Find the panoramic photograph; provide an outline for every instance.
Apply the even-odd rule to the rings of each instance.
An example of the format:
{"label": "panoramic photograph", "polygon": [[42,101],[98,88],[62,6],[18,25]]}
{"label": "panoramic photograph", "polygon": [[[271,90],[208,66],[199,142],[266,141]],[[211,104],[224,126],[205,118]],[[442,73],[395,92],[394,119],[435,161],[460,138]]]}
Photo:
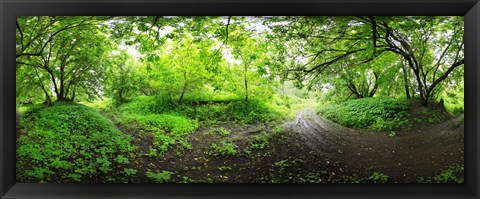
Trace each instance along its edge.
{"label": "panoramic photograph", "polygon": [[464,183],[464,16],[16,16],[16,182],[23,183]]}

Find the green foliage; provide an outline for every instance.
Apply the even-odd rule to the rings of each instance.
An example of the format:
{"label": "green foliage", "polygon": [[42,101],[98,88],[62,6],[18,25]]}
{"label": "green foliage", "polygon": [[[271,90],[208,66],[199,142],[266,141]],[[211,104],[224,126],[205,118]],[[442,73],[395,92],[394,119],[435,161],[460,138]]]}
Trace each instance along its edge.
{"label": "green foliage", "polygon": [[[60,182],[79,181],[104,175],[133,176],[137,170],[124,167],[132,163],[130,137],[121,133],[113,124],[92,109],[76,104],[57,104],[52,107],[33,106],[26,103],[49,102],[55,97],[60,101],[89,101],[83,103],[100,110],[121,127],[133,133],[152,135],[151,156],[161,155],[175,147],[182,149],[192,149],[187,136],[199,128],[228,122],[232,123],[261,124],[292,117],[295,111],[306,106],[313,106],[312,94],[316,96],[322,105],[318,111],[326,118],[345,126],[389,132],[389,136],[395,136],[395,131],[416,123],[434,124],[442,120],[442,116],[422,117],[434,112],[422,112],[418,118],[409,118],[407,101],[398,98],[420,98],[424,101],[444,99],[446,110],[458,115],[464,112],[463,17],[453,16],[407,16],[387,17],[383,16],[311,17],[242,17],[238,16],[184,17],[131,16],[125,17],[57,16],[18,16],[16,20],[16,84],[17,114],[21,115],[21,136],[17,141],[18,174],[22,179]],[[248,140],[245,151],[268,148],[274,139],[283,137],[283,128],[271,131],[263,126]],[[224,142],[212,145],[212,155],[228,156],[238,154],[238,148],[233,142]],[[147,172],[147,176],[157,182],[167,182],[171,172],[164,171],[160,173]],[[456,180],[447,171],[432,181]],[[214,133],[225,139],[232,133],[220,127]],[[382,181],[389,177],[375,172],[369,180]],[[92,102],[96,97],[110,98],[102,102]],[[132,49],[137,50],[142,56],[129,55]],[[380,37],[372,38],[372,26]],[[454,125],[461,126],[464,117]]]}
{"label": "green foliage", "polygon": [[178,113],[164,109],[160,111],[154,107],[158,106],[158,97],[152,97],[140,96],[134,98],[129,102],[121,105],[118,108],[120,116],[119,122],[132,128],[140,131],[149,131],[153,136],[153,143],[151,155],[159,155],[164,153],[172,146],[178,145],[185,149],[190,149],[191,146],[186,139],[187,135],[193,132],[197,129],[199,124],[196,120],[192,120]]}
{"label": "green foliage", "polygon": [[[238,100],[228,101],[224,103],[209,103],[198,105],[188,103],[175,105],[165,101],[161,101],[162,97],[154,97],[140,96],[134,98],[130,101],[118,107],[120,114],[120,123],[127,125],[135,129],[147,131],[153,135],[153,146],[150,155],[161,155],[173,146],[178,145],[185,149],[189,149],[193,146],[186,140],[186,136],[196,130],[199,125],[199,121],[207,125],[219,122],[230,121],[235,121],[245,123],[252,123],[270,121],[280,119],[281,115],[274,111],[258,100],[250,100],[248,104]],[[222,154],[234,154],[231,145],[227,145],[225,151],[218,152]],[[230,132],[224,129],[218,129],[217,133],[222,136],[228,136]]]}
{"label": "green foliage", "polygon": [[388,136],[393,137],[397,136],[396,135],[396,132],[394,131],[390,131],[388,134]]}
{"label": "green foliage", "polygon": [[142,82],[141,81],[141,75],[138,74],[138,63],[134,60],[132,56],[128,54],[124,49],[118,55],[112,56],[112,63],[113,67],[107,68],[106,72],[107,72],[105,84],[105,91],[106,91],[105,95],[112,98],[116,106],[128,101],[133,96],[137,95]]}
{"label": "green foliage", "polygon": [[226,129],[225,129],[222,127],[214,129],[213,128],[212,132],[207,133],[210,134],[215,134],[219,135],[223,137],[228,137],[230,135],[230,131]]}
{"label": "green foliage", "polygon": [[277,120],[281,118],[281,114],[270,108],[263,101],[252,99],[246,105],[244,101],[233,98],[222,101],[213,101],[200,104],[201,103],[193,101],[180,104],[173,104],[168,102],[168,101],[161,97],[140,96],[134,98],[129,102],[124,104],[119,107],[120,111],[132,115],[128,118],[135,119],[138,114],[145,115],[170,113],[168,114],[180,115],[202,122],[208,125],[214,124],[219,122],[232,121],[236,121],[244,123],[251,123],[271,121]]}
{"label": "green foliage", "polygon": [[118,155],[115,159],[116,162],[122,164],[126,164],[130,163],[128,159],[129,158],[127,158],[122,155]]}
{"label": "green foliage", "polygon": [[367,180],[370,180],[376,183],[384,183],[388,181],[389,176],[384,174],[380,172],[374,172],[372,175],[367,178]]}
{"label": "green foliage", "polygon": [[160,183],[166,182],[171,178],[171,174],[173,174],[169,171],[164,170],[161,172],[156,172],[158,173],[147,171],[146,174],[147,177],[155,182]]}
{"label": "green foliage", "polygon": [[285,173],[285,168],[289,167],[290,165],[291,167],[291,163],[289,163],[289,160],[281,160],[279,161],[274,163],[273,165],[278,168],[279,168],[279,171],[278,172],[282,174],[283,173]]}
{"label": "green foliage", "polygon": [[211,146],[211,152],[209,152],[210,155],[219,156],[232,156],[236,154],[237,152],[237,150],[238,146],[234,144],[236,143],[223,141],[219,144],[213,143]]}
{"label": "green foliage", "polygon": [[133,175],[137,173],[137,170],[136,169],[128,168],[124,168],[124,171],[127,176],[129,176]]}
{"label": "green foliage", "polygon": [[103,117],[94,109],[82,105],[74,104],[58,103],[51,107],[36,106],[27,111],[22,117],[20,125],[25,134],[17,140],[17,174],[25,179],[40,180],[54,180],[59,182],[78,181],[92,175],[104,173],[116,172],[111,169],[116,165],[125,164],[129,163],[128,157],[133,148],[130,144],[130,136],[121,133],[110,121]]}
{"label": "green foliage", "polygon": [[290,163],[289,165],[288,160],[281,160],[279,161],[274,163],[274,166],[278,167],[282,167],[282,168],[290,166]]}
{"label": "green foliage", "polygon": [[140,129],[146,130],[152,133],[153,137],[153,147],[159,154],[163,154],[166,150],[173,146],[177,144],[181,145],[184,149],[191,149],[191,145],[186,141],[186,136],[194,131],[198,128],[198,124],[195,120],[190,120],[182,116],[177,115],[165,114],[155,114],[143,115],[129,114],[131,115],[126,115],[124,121],[128,123],[135,123],[135,128]]}
{"label": "green foliage", "polygon": [[[107,19],[102,17],[80,16],[22,16],[17,18],[18,30],[17,28],[16,52],[18,56],[16,57],[17,65],[17,83],[19,83],[19,97],[25,96],[29,96],[28,91],[41,96],[45,96],[45,101],[50,101],[51,95],[54,91],[57,100],[62,101],[72,101],[79,98],[85,100],[89,100],[99,97],[98,87],[103,85],[105,71],[110,65],[108,61],[110,52],[114,48],[113,43],[106,34],[109,30],[103,25],[97,25]],[[36,54],[33,56],[26,56],[29,54]]]}
{"label": "green foliage", "polygon": [[130,122],[134,122],[139,126],[137,127],[143,128],[150,131],[159,132],[163,131],[169,133],[177,135],[182,135],[193,132],[198,126],[197,122],[193,120],[190,120],[180,115],[170,114],[153,114],[145,115],[129,114],[124,116],[124,121],[128,123]]}
{"label": "green foliage", "polygon": [[271,131],[273,132],[262,132],[261,134],[252,136],[248,142],[245,151],[248,155],[251,151],[251,150],[260,149],[264,149],[268,147],[272,140],[276,140],[281,139],[284,135],[285,130],[281,127],[276,127],[276,128]]}
{"label": "green foliage", "polygon": [[393,98],[363,98],[361,99],[356,99],[347,101],[334,105],[326,105],[319,108],[318,112],[324,117],[335,122],[348,127],[359,128],[367,128],[380,131],[389,131],[398,129],[404,127],[407,120],[408,112],[408,105],[407,101]]}
{"label": "green foliage", "polygon": [[281,115],[268,107],[265,104],[258,100],[251,100],[246,103],[243,101],[237,101],[229,104],[226,111],[231,115],[232,119],[246,123],[251,123],[271,121],[278,119],[282,116]]}
{"label": "green foliage", "polygon": [[421,178],[420,177],[419,182],[424,183],[464,183],[464,164],[453,164],[438,174],[432,177],[425,178]]}

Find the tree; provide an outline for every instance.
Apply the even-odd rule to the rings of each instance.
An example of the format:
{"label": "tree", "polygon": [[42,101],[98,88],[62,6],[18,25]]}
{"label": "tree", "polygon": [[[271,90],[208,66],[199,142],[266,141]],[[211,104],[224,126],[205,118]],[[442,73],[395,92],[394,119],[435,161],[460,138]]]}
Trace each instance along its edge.
{"label": "tree", "polygon": [[[39,88],[44,91],[46,104],[51,104],[51,95],[52,91],[58,101],[73,101],[78,93],[84,94],[91,98],[98,96],[101,89],[103,79],[102,76],[104,66],[108,57],[106,54],[110,45],[105,34],[94,23],[98,22],[95,18],[85,17],[83,18],[79,17],[72,19],[59,21],[45,28],[44,32],[52,32],[49,27],[57,29],[48,39],[41,48],[39,55],[31,56],[23,56],[17,57],[17,72],[26,76],[17,75],[17,78],[27,78],[29,84],[34,84]],[[18,29],[24,30],[36,28],[20,26]],[[82,21],[82,25],[74,26],[78,21]],[[22,42],[21,39],[16,42]],[[18,66],[26,66],[20,68]],[[29,45],[32,46],[35,42]],[[88,21],[90,19],[95,21]]]}
{"label": "tree", "polygon": [[141,81],[139,79],[138,69],[140,68],[139,63],[137,63],[131,55],[130,55],[124,50],[120,51],[112,51],[113,55],[111,55],[112,61],[111,67],[107,67],[105,74],[105,95],[113,98],[118,105],[127,102],[129,98],[134,96],[140,94]]}
{"label": "tree", "polygon": [[43,55],[46,48],[60,33],[74,29],[78,27],[95,25],[108,18],[104,17],[82,17],[60,16],[34,16],[30,17],[26,16],[19,16],[16,20],[16,53],[17,63],[23,63],[21,58],[35,56],[39,57]]}
{"label": "tree", "polygon": [[[385,47],[379,47],[390,51],[400,55],[405,60],[412,71],[417,82],[418,91],[423,104],[426,105],[428,101],[432,96],[434,90],[439,83],[446,79],[453,70],[464,63],[463,52],[463,17],[429,17],[387,18],[378,18],[371,17],[369,22],[372,26],[372,33],[381,32],[376,29],[382,30],[383,35],[376,35],[383,39]],[[360,19],[365,21],[365,18]]]}
{"label": "tree", "polygon": [[[299,81],[311,80],[324,72],[327,68],[344,63],[344,60],[348,60],[348,68],[354,68],[361,64],[365,64],[377,59],[382,53],[392,52],[398,55],[406,62],[416,81],[416,89],[423,104],[426,105],[437,85],[448,77],[451,72],[459,66],[463,65],[463,30],[462,17],[285,17],[269,19],[265,22],[270,28],[278,34],[272,43],[279,45],[296,46],[297,52],[287,49],[284,63],[288,66],[284,69],[287,79],[295,79]],[[409,83],[407,71],[403,70],[406,84]],[[407,84],[405,90],[407,98],[411,95]]]}

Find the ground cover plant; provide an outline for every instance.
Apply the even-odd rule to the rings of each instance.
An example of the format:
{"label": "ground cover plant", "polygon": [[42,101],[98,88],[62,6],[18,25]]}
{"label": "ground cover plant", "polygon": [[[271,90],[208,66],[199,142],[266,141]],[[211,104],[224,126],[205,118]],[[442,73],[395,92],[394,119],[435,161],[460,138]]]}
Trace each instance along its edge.
{"label": "ground cover plant", "polygon": [[17,139],[17,170],[23,171],[19,177],[21,178],[57,182],[68,182],[70,181],[79,182],[83,180],[101,180],[98,176],[112,176],[123,175],[122,170],[115,169],[124,164],[129,164],[130,152],[135,148],[129,143],[131,136],[124,134],[115,127],[112,122],[105,118],[96,110],[82,105],[60,103],[50,107],[45,107],[41,105],[30,108],[23,116],[20,124],[23,134]]}
{"label": "ground cover plant", "polygon": [[17,16],[16,21],[16,88],[17,182],[50,183],[342,183],[464,183],[464,68],[463,17],[441,16],[336,16],[324,17],[284,16],[266,17],[221,16],[214,17],[164,16]]}

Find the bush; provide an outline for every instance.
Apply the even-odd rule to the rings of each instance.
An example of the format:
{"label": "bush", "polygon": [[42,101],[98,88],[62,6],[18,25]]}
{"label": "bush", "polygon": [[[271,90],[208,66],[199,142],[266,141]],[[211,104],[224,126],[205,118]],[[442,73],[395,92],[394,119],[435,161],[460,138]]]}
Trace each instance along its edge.
{"label": "bush", "polygon": [[392,98],[363,98],[361,99],[355,99],[332,105],[326,105],[318,109],[318,113],[324,117],[332,121],[348,127],[359,128],[367,128],[380,131],[388,131],[398,129],[404,127],[408,116],[408,101]]}
{"label": "bush", "polygon": [[58,103],[51,107],[36,106],[25,113],[22,118],[20,125],[25,134],[17,140],[17,176],[26,180],[49,181],[53,180],[61,182],[78,181],[97,174],[106,174],[112,171],[113,166],[128,163],[129,152],[134,149],[130,144],[130,136],[122,133],[107,119],[101,116],[95,109],[76,104],[70,104]]}

